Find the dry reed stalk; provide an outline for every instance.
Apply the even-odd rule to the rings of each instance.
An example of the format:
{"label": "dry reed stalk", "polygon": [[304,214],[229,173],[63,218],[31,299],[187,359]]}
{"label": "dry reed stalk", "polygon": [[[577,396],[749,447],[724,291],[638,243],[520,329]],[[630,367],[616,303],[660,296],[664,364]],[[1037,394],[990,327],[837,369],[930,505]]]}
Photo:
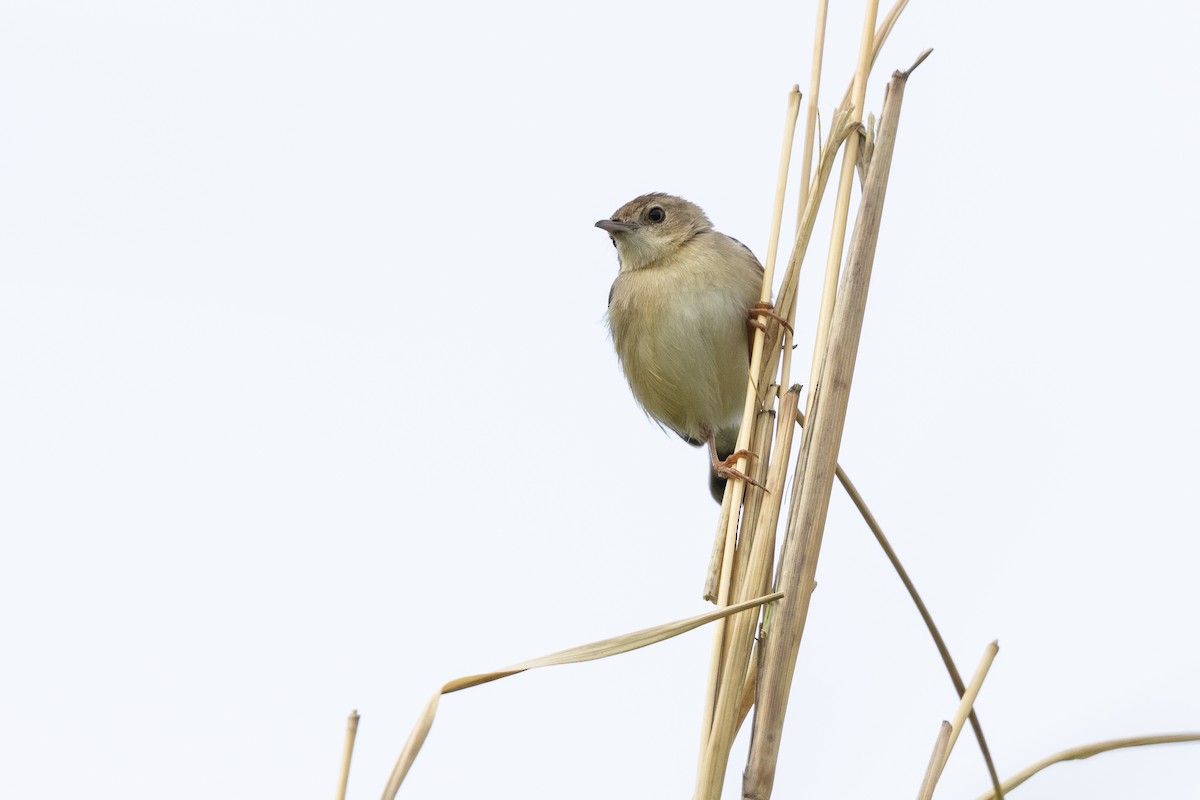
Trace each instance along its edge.
{"label": "dry reed stalk", "polygon": [[774,593],[743,602],[723,607],[692,617],[591,643],[527,661],[499,670],[455,679],[444,684],[429,700],[413,728],[399,756],[383,792],[383,800],[393,800],[420,750],[432,726],[441,696],[504,678],[536,668],[586,662],[618,655],[663,641],[724,617],[753,609],[760,605],[780,599],[783,595]]}
{"label": "dry reed stalk", "polygon": [[[847,225],[854,170],[858,155],[859,137],[852,137],[846,144],[834,209],[834,217],[819,310],[819,318],[814,344],[810,373],[808,402],[806,411],[811,412],[815,390],[820,383],[830,326],[832,321]],[[853,122],[862,122],[867,80],[873,61],[873,45],[879,0],[867,0],[864,21],[861,35],[858,65],[854,76],[852,104],[847,110]]]}
{"label": "dry reed stalk", "polygon": [[952,722],[952,735],[950,743],[951,751],[956,743],[966,719],[969,715],[979,691],[999,650],[998,642],[994,641],[985,648],[985,652],[970,683],[967,684],[966,690],[960,699],[960,704]]}
{"label": "dry reed stalk", "polygon": [[[873,68],[883,45],[901,14],[910,0],[897,0],[876,30],[872,46],[870,67]],[[850,104],[855,84],[852,79],[851,85],[847,87],[839,107],[844,108]],[[922,56],[907,70],[911,72],[926,56]]]}
{"label": "dry reed stalk", "polygon": [[800,228],[803,212],[807,202],[812,172],[813,147],[816,141],[815,132],[820,93],[820,85],[823,63],[824,45],[827,23],[828,0],[817,0],[817,16],[814,28],[814,44],[807,105],[800,182],[800,192],[797,210],[796,229]]}
{"label": "dry reed stalk", "polygon": [[965,721],[970,714],[975,700],[999,648],[997,642],[992,642],[986,649],[977,670],[962,696],[952,723],[942,722],[942,734],[949,723],[949,735],[944,737],[940,734],[934,749],[930,764],[918,796],[919,800],[930,800],[960,733]]}
{"label": "dry reed stalk", "polygon": [[[880,126],[879,139],[864,189],[844,276],[834,304],[828,346],[824,354],[821,383],[810,389],[811,422],[802,439],[794,480],[788,527],[776,585],[787,595],[763,631],[756,706],[750,753],[743,781],[743,798],[765,800],[771,796],[791,681],[815,580],[815,572],[834,475],[860,336],[905,83],[909,73],[895,72],[889,84]],[[873,32],[873,14],[868,15]]]}
{"label": "dry reed stalk", "polygon": [[[776,411],[768,409],[757,413],[755,430],[751,440],[760,449],[755,451],[759,456],[755,460],[750,476],[763,486],[767,486],[768,476],[768,466],[771,462],[774,438]],[[752,538],[748,538],[742,535],[735,549],[735,556],[730,584],[732,597],[744,596],[737,589],[743,585],[749,564]],[[750,487],[743,504],[743,518],[740,527],[742,531],[754,532],[758,530],[758,522],[766,493],[758,487]],[[766,592],[754,592],[752,596],[757,596]]]}
{"label": "dry reed stalk", "polygon": [[[781,353],[779,371],[779,386],[787,385],[790,380],[792,355],[794,335],[792,330],[785,329],[782,334]],[[790,306],[783,312],[794,327],[796,315],[796,298],[793,294]]]}
{"label": "dry reed stalk", "polygon": [[[1066,761],[1086,759],[1098,754],[1124,748],[1176,743],[1200,742],[1200,732],[1195,733],[1172,734],[1138,737],[1132,737],[1099,742],[1067,749],[1034,764],[1004,781],[1002,787],[1004,792],[1010,792],[1022,784],[1034,775],[1052,765]],[[995,795],[990,792],[980,796],[979,800],[994,800]]]}
{"label": "dry reed stalk", "polygon": [[[802,97],[798,85],[794,85],[788,95],[785,129],[781,151],[768,245],[764,266],[764,279],[760,300],[766,304],[772,300],[774,269],[778,253],[778,247],[790,165],[800,104]],[[761,315],[758,320],[765,324],[769,319]]]}
{"label": "dry reed stalk", "polygon": [[942,721],[939,728],[939,734],[935,742],[920,789],[916,800],[931,800],[934,789],[949,750],[952,733],[952,725],[947,721]]}
{"label": "dry reed stalk", "polygon": [[866,174],[873,152],[876,121],[874,115],[869,113],[863,127],[860,137],[859,151],[856,163],[856,170],[861,183],[865,183]]}
{"label": "dry reed stalk", "polygon": [[[804,147],[800,154],[800,199],[796,206],[796,232],[792,236],[798,236],[804,217],[804,211],[809,204],[809,193],[812,183],[812,147],[816,143],[817,109],[821,99],[821,68],[824,63],[824,36],[829,15],[829,0],[817,0],[817,19],[812,32],[812,69],[809,73],[809,106],[804,115]],[[792,330],[785,330],[781,364],[779,370],[779,386],[790,385],[792,378]],[[779,309],[792,325],[796,325],[796,295],[792,294],[792,302]]]}
{"label": "dry reed stalk", "polygon": [[343,757],[337,792],[336,796],[337,800],[345,800],[352,757],[358,724],[360,718],[357,710],[353,710],[348,718],[344,744]]}
{"label": "dry reed stalk", "polygon": [[[727,529],[732,512],[735,493],[727,489],[723,497],[721,508],[718,518],[717,533],[706,576],[703,594],[703,599],[710,602],[717,603],[726,550],[724,533]],[[740,494],[737,499],[740,504]]]}

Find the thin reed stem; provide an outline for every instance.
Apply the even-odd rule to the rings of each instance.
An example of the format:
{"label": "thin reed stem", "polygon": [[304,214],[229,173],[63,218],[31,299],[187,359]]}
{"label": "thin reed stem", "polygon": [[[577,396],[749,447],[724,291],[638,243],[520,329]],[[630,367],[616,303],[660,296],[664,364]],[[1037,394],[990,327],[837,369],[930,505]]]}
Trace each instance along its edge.
{"label": "thin reed stem", "polygon": [[942,721],[939,728],[939,734],[935,742],[918,795],[918,800],[931,800],[933,792],[940,774],[942,765],[949,750],[949,744],[952,733],[952,725],[947,721]]}
{"label": "thin reed stem", "polygon": [[357,729],[360,717],[356,709],[348,717],[344,743],[343,756],[336,797],[339,800],[345,800],[348,784],[351,762],[356,736]]}
{"label": "thin reed stem", "polygon": [[807,203],[812,179],[812,160],[816,138],[816,123],[819,106],[820,86],[823,63],[824,46],[827,23],[828,0],[817,0],[817,16],[814,28],[813,54],[807,105],[800,182],[800,192],[797,213],[796,229],[800,228],[803,211]]}
{"label": "thin reed stem", "polygon": [[[999,649],[996,641],[988,645],[974,675],[962,697],[954,718],[950,723],[949,737],[943,743],[943,737],[939,734],[938,745],[935,749],[935,758],[931,760],[929,768],[919,796],[925,798],[931,797],[961,731],[962,727],[972,708],[974,702]],[[947,723],[943,722],[943,733]]]}
{"label": "thin reed stem", "polygon": [[[859,137],[851,137],[845,148],[834,209],[834,216],[819,309],[819,317],[814,344],[810,375],[807,411],[811,412],[815,388],[819,386],[834,308],[847,227],[853,176],[858,155]],[[855,73],[851,105],[848,109],[851,121],[862,122],[867,80],[873,61],[873,47],[879,0],[868,0],[861,36],[858,65]]]}
{"label": "thin reed stem", "polygon": [[[1040,761],[1021,771],[1004,781],[1002,790],[1010,792],[1041,771],[1052,765],[1066,761],[1086,759],[1099,754],[1125,748],[1166,744],[1200,742],[1200,733],[1185,733],[1125,738],[1099,742],[1067,749]],[[992,800],[996,796],[989,792],[980,796],[979,800]]]}

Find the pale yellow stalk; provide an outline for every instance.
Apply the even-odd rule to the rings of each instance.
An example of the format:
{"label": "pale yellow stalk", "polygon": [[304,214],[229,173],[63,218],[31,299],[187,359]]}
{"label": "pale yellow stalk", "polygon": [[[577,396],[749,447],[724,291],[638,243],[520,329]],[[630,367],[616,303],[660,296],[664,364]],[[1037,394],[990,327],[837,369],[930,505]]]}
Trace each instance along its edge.
{"label": "pale yellow stalk", "polygon": [[922,783],[917,796],[918,800],[931,800],[942,765],[949,750],[949,744],[952,733],[952,725],[947,721],[942,721],[939,728],[939,733],[932,751]]}
{"label": "pale yellow stalk", "polygon": [[[1066,761],[1086,759],[1099,754],[1125,748],[1177,743],[1200,742],[1200,733],[1172,734],[1124,738],[1099,742],[1067,749],[1040,761],[1017,773],[1003,782],[1002,788],[1005,793],[1010,792],[1047,767]],[[994,800],[995,796],[992,791],[980,796],[979,800]]]}
{"label": "pale yellow stalk", "polygon": [[336,796],[337,800],[345,800],[352,757],[358,724],[360,718],[357,710],[353,710],[348,718],[344,742],[343,757]]}
{"label": "pale yellow stalk", "polygon": [[812,175],[812,159],[816,141],[816,123],[819,107],[820,86],[823,63],[824,46],[827,23],[828,0],[817,0],[817,15],[814,31],[813,55],[810,76],[810,86],[807,98],[805,129],[800,176],[800,191],[796,227],[799,230],[811,187]]}
{"label": "pale yellow stalk", "polygon": [[[848,220],[850,197],[858,153],[859,137],[850,137],[845,148],[834,209],[834,217],[819,310],[819,314],[810,373],[807,413],[811,413],[814,390],[819,384],[835,301]],[[853,84],[852,105],[849,110],[851,121],[862,122],[867,81],[873,61],[876,19],[878,14],[878,0],[868,0],[861,36],[858,65]]]}

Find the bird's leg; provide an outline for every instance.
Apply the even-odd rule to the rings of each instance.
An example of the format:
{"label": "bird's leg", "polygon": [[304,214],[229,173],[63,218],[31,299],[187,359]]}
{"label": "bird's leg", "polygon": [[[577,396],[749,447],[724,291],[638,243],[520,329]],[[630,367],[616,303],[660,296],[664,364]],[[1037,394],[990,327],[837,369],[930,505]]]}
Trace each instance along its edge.
{"label": "bird's leg", "polygon": [[767,301],[760,301],[749,308],[749,324],[766,332],[766,324],[758,319],[759,315],[769,317],[775,320],[792,335],[794,335],[794,331],[791,325],[786,318],[776,313],[773,304]]}
{"label": "bird's leg", "polygon": [[726,479],[740,479],[765,491],[767,487],[735,468],[737,461],[742,458],[757,458],[756,454],[744,449],[734,453],[724,460],[719,458],[716,447],[714,434],[709,434],[708,443],[713,469],[719,477]]}

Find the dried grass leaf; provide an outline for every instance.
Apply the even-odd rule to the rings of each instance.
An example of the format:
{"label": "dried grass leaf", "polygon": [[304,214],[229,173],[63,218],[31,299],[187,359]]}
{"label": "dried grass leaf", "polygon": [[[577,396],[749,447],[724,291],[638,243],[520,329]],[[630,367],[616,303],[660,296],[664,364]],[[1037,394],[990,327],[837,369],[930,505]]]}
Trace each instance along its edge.
{"label": "dried grass leaf", "polygon": [[448,682],[431,698],[420,716],[403,748],[383,793],[384,800],[393,800],[432,727],[441,695],[476,686],[536,668],[584,662],[618,655],[669,639],[713,621],[780,599],[783,595],[778,592],[751,600],[716,609],[700,615],[591,643],[527,661],[499,670],[458,678]]}

